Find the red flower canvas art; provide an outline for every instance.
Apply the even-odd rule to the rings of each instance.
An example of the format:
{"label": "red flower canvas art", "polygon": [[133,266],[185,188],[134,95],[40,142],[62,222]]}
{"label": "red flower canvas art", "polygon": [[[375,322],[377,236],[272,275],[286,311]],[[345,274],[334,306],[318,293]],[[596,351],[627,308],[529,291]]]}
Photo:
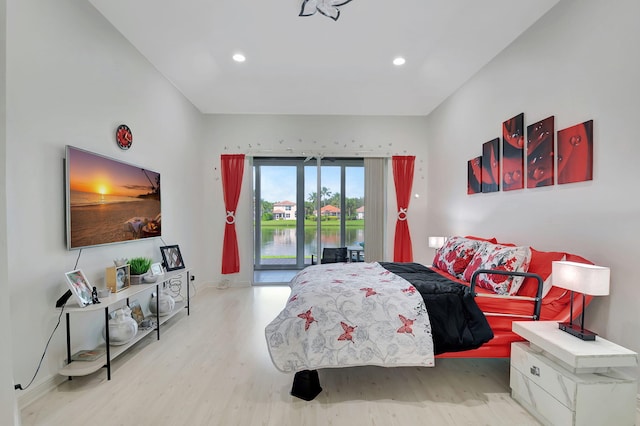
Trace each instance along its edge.
{"label": "red flower canvas art", "polygon": [[527,127],[527,188],[533,188],[554,185],[554,116],[551,116]]}
{"label": "red flower canvas art", "polygon": [[503,153],[503,165],[502,182],[504,191],[520,189],[524,188],[524,113],[521,113],[516,116],[511,118],[503,123],[502,129]]}
{"label": "red flower canvas art", "polygon": [[496,138],[483,144],[482,167],[482,193],[497,192],[500,188],[500,163],[499,138]]}
{"label": "red flower canvas art", "polygon": [[583,123],[558,131],[558,154],[557,158],[558,176],[558,184],[562,184],[592,180],[593,178],[593,119]]}
{"label": "red flower canvas art", "polygon": [[481,193],[482,187],[481,188],[482,176],[482,156],[480,156],[475,158],[468,161],[468,173],[467,194],[474,194]]}

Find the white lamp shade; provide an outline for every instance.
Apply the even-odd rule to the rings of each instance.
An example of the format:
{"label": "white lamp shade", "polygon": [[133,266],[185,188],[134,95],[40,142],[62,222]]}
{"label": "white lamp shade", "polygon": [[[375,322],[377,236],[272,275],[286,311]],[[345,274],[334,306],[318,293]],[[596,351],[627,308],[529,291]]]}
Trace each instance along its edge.
{"label": "white lamp shade", "polygon": [[432,237],[428,237],[428,246],[431,248],[437,248],[435,249],[442,247],[445,243],[447,239],[446,237],[441,237],[436,236]]}
{"label": "white lamp shade", "polygon": [[552,261],[552,285],[573,291],[589,295],[598,296],[609,295],[610,275],[610,268],[599,266],[567,261]]}

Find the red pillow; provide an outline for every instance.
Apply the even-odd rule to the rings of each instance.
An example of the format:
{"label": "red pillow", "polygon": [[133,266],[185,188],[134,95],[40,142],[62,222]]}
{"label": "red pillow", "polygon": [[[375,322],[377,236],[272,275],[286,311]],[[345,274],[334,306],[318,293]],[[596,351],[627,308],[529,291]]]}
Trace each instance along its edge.
{"label": "red pillow", "polygon": [[574,254],[566,253],[566,261],[581,263],[592,265],[594,265],[594,263],[580,256]]}
{"label": "red pillow", "polygon": [[[563,260],[565,253],[559,252],[545,252],[536,250],[531,247],[531,252],[532,254],[528,272],[540,275],[543,281],[547,280],[551,274],[552,270],[552,261],[558,261]],[[538,281],[534,278],[526,278],[517,293],[520,296],[535,297],[537,293]]]}
{"label": "red pillow", "polygon": [[489,242],[493,244],[497,244],[497,241],[495,237],[493,238],[488,239],[480,237],[472,236],[465,236],[465,238],[474,240],[481,241]]}

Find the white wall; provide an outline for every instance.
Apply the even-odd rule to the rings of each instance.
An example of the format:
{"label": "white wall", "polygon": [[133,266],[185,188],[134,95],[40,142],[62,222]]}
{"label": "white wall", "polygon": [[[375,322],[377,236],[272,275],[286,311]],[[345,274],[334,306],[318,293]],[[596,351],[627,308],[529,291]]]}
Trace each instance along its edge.
{"label": "white wall", "polygon": [[[637,307],[640,294],[637,266],[639,251],[637,240],[640,230],[640,200],[637,187],[640,150],[637,134],[640,62],[638,53],[640,2],[630,0],[610,2],[573,0],[561,2],[428,117],[429,168],[428,179],[429,209],[429,235],[465,234],[471,233],[532,246],[539,249],[567,251],[582,255],[598,264],[611,267],[611,296],[597,298],[588,310],[587,325],[604,337],[636,351],[640,351],[640,312]],[[481,143],[501,135],[501,122],[523,111],[526,125],[555,114],[556,131],[593,118],[594,122],[594,180],[589,182],[489,194],[466,195],[466,165],[468,160],[481,154]]]}
{"label": "white wall", "polygon": [[[163,239],[168,244],[180,244],[187,265],[198,272],[203,244],[196,231],[201,215],[193,206],[199,203],[203,184],[192,170],[198,156],[202,127],[202,115],[138,53],[88,2],[81,0],[63,0],[52,2],[33,0],[9,0],[7,7],[7,120],[6,177],[8,248],[8,272],[14,368],[13,379],[24,386],[31,379],[48,338],[54,327],[58,313],[54,306],[56,300],[66,289],[63,273],[74,268],[79,251],[67,252],[65,245],[63,165],[64,147],[69,144],[160,172],[162,176]],[[140,256],[148,256],[160,261],[160,239],[84,249],[78,263],[94,286],[104,287],[104,268],[111,265],[114,258]],[[57,370],[66,356],[64,320],[53,340],[34,387],[57,378]],[[122,122],[132,127],[134,137],[133,148],[122,152],[115,143],[115,129]],[[80,336],[75,344],[89,346],[99,341],[101,315],[85,340]],[[77,318],[75,327],[92,318]]]}
{"label": "white wall", "polygon": [[[6,180],[6,0],[0,0],[0,7],[0,129],[0,174],[3,178],[0,187],[0,291],[5,295],[10,293],[7,268],[7,239],[6,216],[6,188],[4,184]],[[0,339],[3,343],[0,352],[0,424],[8,425],[13,423],[19,424],[19,414],[14,390],[13,371],[11,327],[2,327],[0,334]],[[11,324],[10,305],[10,297],[1,297],[0,302],[0,324]]]}
{"label": "white wall", "polygon": [[[241,198],[236,218],[240,254],[241,272],[224,277],[221,274],[221,259],[222,237],[225,215],[220,174],[220,155],[242,153],[259,156],[297,155],[304,156],[322,152],[330,156],[359,156],[413,155],[424,150],[425,138],[424,117],[307,116],[271,115],[207,115],[205,145],[201,165],[205,172],[204,180],[212,183],[205,192],[204,209],[207,213],[207,220],[219,225],[205,228],[205,240],[212,242],[207,253],[212,257],[206,265],[204,276],[214,278],[213,284],[226,277],[232,285],[249,285],[252,280],[253,264],[252,169],[246,162]],[[419,236],[425,234],[424,216],[426,199],[422,191],[426,177],[426,156],[417,154],[416,161],[413,192],[424,196],[410,200],[409,221],[411,233]],[[387,249],[388,256],[393,257],[393,232],[395,225],[395,191],[389,164],[388,194],[389,198],[388,223],[390,233]],[[414,254],[418,257],[426,248],[426,240],[418,238],[414,242]]]}

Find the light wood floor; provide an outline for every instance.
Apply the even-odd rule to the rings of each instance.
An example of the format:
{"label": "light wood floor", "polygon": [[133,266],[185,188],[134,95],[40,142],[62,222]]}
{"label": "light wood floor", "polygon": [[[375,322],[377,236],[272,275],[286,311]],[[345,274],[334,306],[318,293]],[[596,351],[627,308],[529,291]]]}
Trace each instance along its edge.
{"label": "light wood floor", "polygon": [[319,372],[323,391],[314,401],[306,402],[289,396],[293,375],[281,373],[272,365],[265,343],[264,328],[277,314],[284,304],[289,293],[288,287],[256,287],[224,290],[202,289],[192,301],[191,316],[177,315],[164,330],[160,342],[150,336],[114,362],[111,381],[107,381],[105,371],[68,381],[21,411],[23,425],[277,425],[538,425],[536,421],[509,396],[509,360],[436,360],[436,368],[398,368],[388,369],[375,367],[323,370]]}

